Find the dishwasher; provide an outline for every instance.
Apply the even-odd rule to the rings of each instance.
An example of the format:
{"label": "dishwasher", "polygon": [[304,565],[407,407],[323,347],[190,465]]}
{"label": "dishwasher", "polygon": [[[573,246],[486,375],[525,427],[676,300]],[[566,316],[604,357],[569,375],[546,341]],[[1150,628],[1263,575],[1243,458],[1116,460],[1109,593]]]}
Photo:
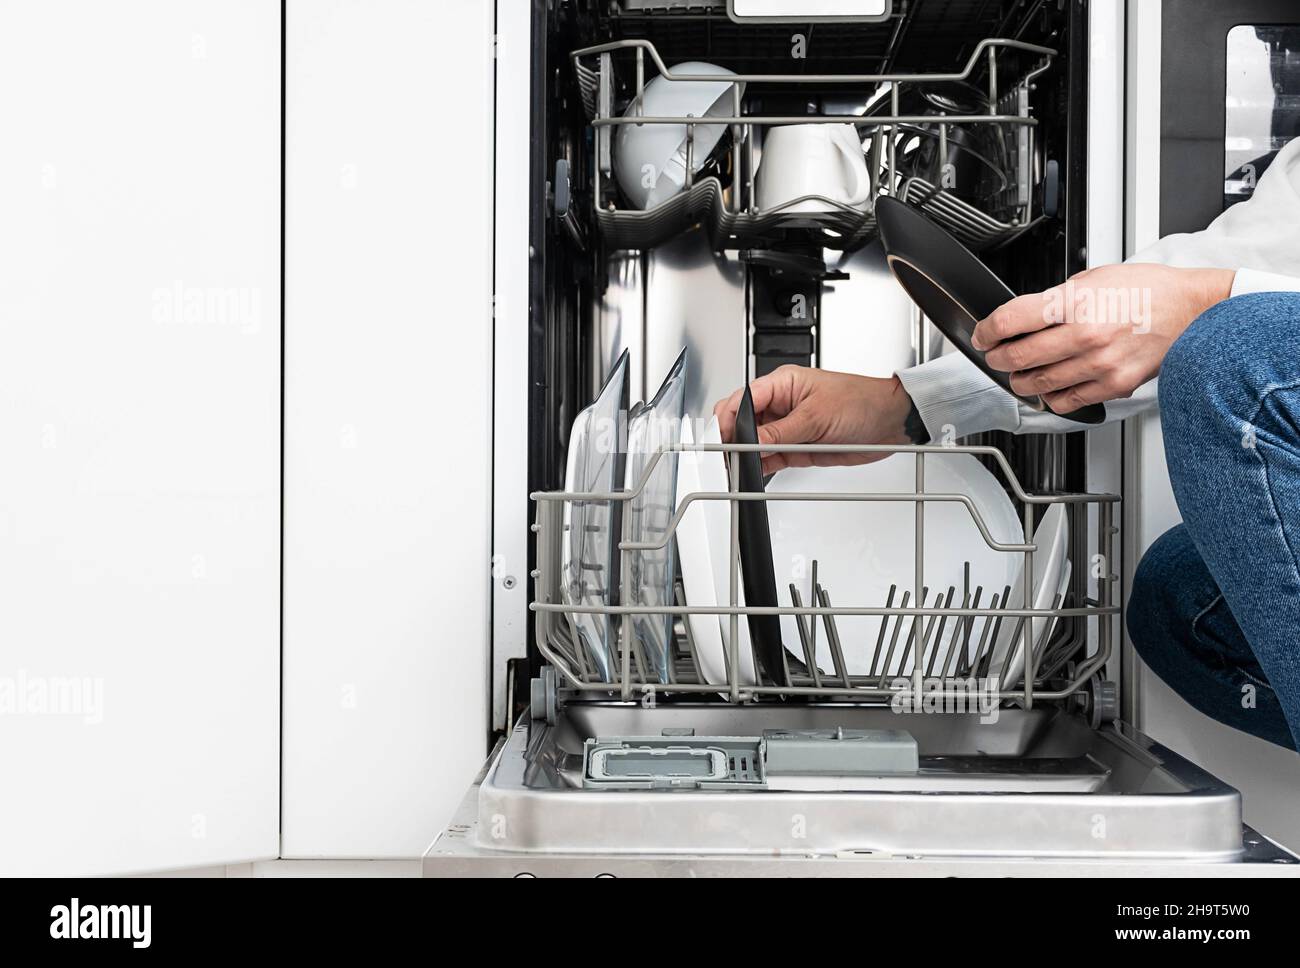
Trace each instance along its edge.
{"label": "dishwasher", "polygon": [[[694,368],[685,409],[702,417],[730,390],[785,364],[882,372],[953,350],[897,289],[880,248],[873,203],[887,195],[911,204],[966,245],[1018,293],[1042,291],[1087,267],[1089,7],[1085,0],[873,0],[805,5],[764,0],[538,0],[530,5],[532,130],[528,470],[530,488],[528,647],[502,683],[506,727],[454,819],[424,857],[431,876],[828,875],[1297,872],[1297,859],[1244,824],[1239,792],[1132,727],[1124,717],[1120,545],[1124,488],[1094,489],[1104,451],[1081,433],[1019,436],[998,432],[909,446],[762,448],[766,451],[864,451],[908,462],[907,487],[882,491],[834,489],[791,496],[740,487],[740,464],[756,445],[680,441],[658,447],[628,487],[565,490],[571,427],[625,353],[631,400],[650,399],[659,375],[685,345]],[[874,503],[907,525],[911,564],[882,598],[859,602],[851,576],[830,578],[815,559],[782,589],[783,604],[745,605],[739,532],[743,505],[791,501],[828,506],[832,515]],[[853,126],[869,177],[862,201],[813,196],[770,205],[762,197],[763,147],[773,131],[792,124]],[[629,586],[639,558],[671,548],[692,504],[723,509],[726,525],[709,550],[727,575],[717,602],[694,603],[670,563],[670,601],[636,602]],[[675,194],[638,206],[617,169],[622,130],[674,124],[685,133],[686,165]],[[657,465],[711,452],[729,468],[723,490],[679,491],[656,541],[634,533],[632,510]],[[577,605],[563,593],[574,507],[601,507],[616,541],[602,601]],[[985,581],[967,565],[959,580],[936,582],[926,564],[944,551],[943,508],[968,515],[992,550],[1013,560],[1028,587]],[[994,477],[1013,509],[1016,534],[995,539],[972,495],[948,489],[941,465],[959,455]],[[710,116],[644,114],[652,85],[703,81],[701,63],[728,71]],[[1056,593],[1041,596],[1042,522],[1052,515],[1068,533],[1068,555]],[[785,623],[780,665],[741,656],[743,627],[763,618]],[[724,675],[709,674],[694,629],[703,615],[724,630]],[[662,669],[640,648],[637,615],[666,619],[669,637]],[[585,615],[610,629],[609,663],[592,662],[577,621]],[[1020,671],[990,674],[995,640],[1022,655]]]}

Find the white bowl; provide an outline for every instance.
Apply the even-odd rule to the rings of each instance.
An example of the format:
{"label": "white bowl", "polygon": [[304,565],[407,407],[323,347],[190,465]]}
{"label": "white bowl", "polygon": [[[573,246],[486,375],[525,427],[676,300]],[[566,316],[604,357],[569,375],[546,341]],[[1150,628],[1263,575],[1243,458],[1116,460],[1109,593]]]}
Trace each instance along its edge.
{"label": "white bowl", "polygon": [[[686,179],[687,129],[686,124],[618,124],[614,142],[614,172],[620,186],[632,203],[642,209],[652,208],[676,195],[684,188]],[[647,83],[641,96],[631,104],[624,117],[707,117],[730,116],[734,107],[731,95],[734,84],[727,81],[674,81],[658,75]],[[691,168],[698,172],[727,129],[727,124],[695,126]],[[686,62],[669,68],[675,74],[734,76],[728,69],[702,62]]]}

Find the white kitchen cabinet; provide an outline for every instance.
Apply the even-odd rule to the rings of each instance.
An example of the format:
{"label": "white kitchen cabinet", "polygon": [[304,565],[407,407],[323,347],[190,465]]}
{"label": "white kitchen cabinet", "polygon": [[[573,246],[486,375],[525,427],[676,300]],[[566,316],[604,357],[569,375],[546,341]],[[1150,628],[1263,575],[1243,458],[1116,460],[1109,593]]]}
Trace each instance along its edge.
{"label": "white kitchen cabinet", "polygon": [[293,858],[419,857],[447,821],[487,750],[492,464],[492,4],[478,0],[431,3],[420,0],[291,0],[287,8],[285,486],[283,856]]}
{"label": "white kitchen cabinet", "polygon": [[47,0],[0,5],[0,462],[0,752],[6,779],[0,810],[0,871],[7,874],[127,872],[272,857],[278,854],[280,478],[280,12],[277,4],[252,0]]}

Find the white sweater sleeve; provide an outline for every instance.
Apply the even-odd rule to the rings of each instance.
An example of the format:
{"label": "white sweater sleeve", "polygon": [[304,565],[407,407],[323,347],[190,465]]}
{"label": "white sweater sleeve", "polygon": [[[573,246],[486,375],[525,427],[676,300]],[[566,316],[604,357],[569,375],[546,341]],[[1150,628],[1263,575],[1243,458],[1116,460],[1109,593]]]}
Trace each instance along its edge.
{"label": "white sweater sleeve", "polygon": [[[1250,199],[1231,207],[1202,232],[1168,236],[1126,261],[1156,263],[1188,268],[1238,269],[1231,296],[1264,291],[1300,291],[1300,141],[1297,137],[1277,154]],[[958,353],[953,353],[897,373],[934,441],[953,440],[987,430],[1004,430],[1016,433],[1052,433],[1086,429],[1084,425],[1022,405]],[[1155,406],[1157,395],[1156,379],[1138,389],[1130,398],[1106,403],[1107,421],[1119,420]]]}
{"label": "white sweater sleeve", "polygon": [[[993,430],[1003,430],[1015,433],[1061,433],[1088,429],[1090,425],[1076,423],[1049,411],[1037,411],[1021,403],[1000,387],[959,353],[950,353],[928,363],[901,371],[897,375],[915,404],[932,442],[955,441],[975,433]],[[1154,406],[1156,399],[1156,381],[1152,380],[1137,389],[1130,398],[1106,403],[1106,421],[1121,420]]]}
{"label": "white sweater sleeve", "polygon": [[1231,292],[1231,297],[1253,293],[1266,292],[1285,292],[1300,291],[1300,277],[1292,276],[1246,268],[1237,270]]}

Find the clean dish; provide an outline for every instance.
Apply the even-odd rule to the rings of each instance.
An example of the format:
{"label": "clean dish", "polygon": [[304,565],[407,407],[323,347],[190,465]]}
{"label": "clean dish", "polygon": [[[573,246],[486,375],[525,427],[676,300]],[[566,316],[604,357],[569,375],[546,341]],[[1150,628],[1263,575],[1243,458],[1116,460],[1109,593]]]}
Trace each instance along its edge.
{"label": "clean dish", "polygon": [[[988,678],[997,678],[1000,688],[1014,688],[1023,684],[1023,667],[1021,641],[1015,630],[1016,620],[1005,620],[998,639],[1004,643],[1003,654],[1012,646],[1017,649],[1012,668],[1004,675],[998,676],[998,667],[1004,663],[995,658],[990,661]],[[1034,646],[1040,659],[1046,643],[1050,642],[1058,619],[1054,617],[1047,620],[1048,624],[1046,635],[1041,635],[1043,619],[1035,620],[1034,635]],[[1072,563],[1066,559],[1056,591],[1056,596],[1064,600],[1072,573]],[[1035,607],[1052,608],[1056,599],[1040,592],[1036,597],[1042,604]],[[1007,637],[1013,638],[1014,643],[1005,643]],[[1017,601],[1013,594],[1012,601]]]}
{"label": "clean dish", "polygon": [[[640,493],[629,500],[627,510],[629,540],[640,543],[664,540],[676,507],[678,453],[667,450],[650,469],[655,453],[680,441],[685,393],[687,351],[683,348],[654,398],[637,411],[629,421],[624,490],[632,491],[641,486]],[[661,549],[634,551],[630,556],[630,588],[635,604],[666,608],[674,605],[674,542],[669,538]],[[634,633],[646,665],[645,676],[667,684],[672,653],[674,617],[670,614],[633,614],[632,619]]]}
{"label": "clean dish", "polygon": [[[901,607],[904,592],[915,594],[915,505],[910,502],[817,502],[771,501],[772,543],[782,606],[792,604],[788,587],[794,583],[805,605],[811,601],[811,563],[818,562],[818,579],[835,606],[885,607],[891,586],[898,586],[892,607]],[[1016,580],[1019,555],[990,549],[963,502],[926,502],[924,531],[925,579],[932,604],[939,591],[955,588],[953,607],[960,607],[968,561],[971,591],[982,585],[981,606]],[[968,495],[996,542],[1021,544],[1023,532],[1018,513],[995,476],[968,454],[930,454],[925,461],[926,493]],[[834,467],[791,468],[780,471],[768,485],[768,494],[829,493],[915,494],[915,457],[898,453],[871,464]],[[911,654],[902,662],[912,624],[905,619],[887,671],[883,660],[898,619],[889,619],[879,667],[871,669],[882,621],[880,616],[837,616],[836,624],[848,673],[855,675],[909,673],[914,660]],[[817,623],[817,664],[828,675],[835,671],[824,623]],[[949,620],[934,664],[926,667],[943,670],[953,629]],[[800,643],[795,618],[781,618],[786,643]],[[978,643],[983,620],[974,621],[971,640]]]}
{"label": "clean dish", "polygon": [[[686,605],[712,608],[730,600],[729,556],[725,553],[730,543],[729,501],[700,501],[692,502],[686,509],[677,528],[677,545]],[[722,685],[728,682],[727,643],[730,638],[730,617],[702,614],[688,616],[694,650],[703,682]],[[677,507],[691,493],[723,493],[729,490],[723,456],[718,452],[687,451],[682,453],[679,465],[676,496]],[[742,616],[738,624],[738,682],[743,686],[757,685],[754,660],[747,624]],[[700,444],[721,444],[717,420],[713,417],[701,433]],[[682,420],[681,440],[685,444],[695,443],[691,417]],[[742,588],[737,603],[745,604]]]}
{"label": "clean dish", "polygon": [[837,205],[861,209],[871,197],[870,179],[860,136],[853,124],[803,124],[772,127],[767,133],[764,141],[756,188],[760,209],[764,212],[779,211],[793,213],[838,211]]}
{"label": "clean dish", "polygon": [[[616,126],[614,170],[619,186],[631,202],[641,209],[653,208],[679,193],[686,184],[688,130],[685,124],[625,124]],[[649,80],[640,96],[632,102],[623,117],[730,117],[733,109],[732,91],[736,84],[726,80],[670,80],[662,75]],[[702,168],[728,128],[725,124],[695,125],[693,144],[690,150],[693,173]],[[734,73],[719,66],[701,62],[685,62],[669,68],[673,74],[730,77]]]}
{"label": "clean dish", "polygon": [[[1034,541],[1037,550],[1034,556],[1034,592],[1032,608],[1036,610],[1052,608],[1058,595],[1063,594],[1070,576],[1068,519],[1065,504],[1052,504],[1035,530]],[[1014,619],[1003,619],[990,663],[990,677],[997,677],[1004,687],[1011,687],[1024,676],[1023,632],[1017,633],[1022,624]],[[1020,562],[1016,579],[1008,598],[1011,608],[1022,608],[1025,600],[1023,558],[1016,554]],[[1046,630],[1049,636],[1056,619],[1036,618],[1032,620],[1032,640],[1036,649]]]}
{"label": "clean dish", "polygon": [[[1011,387],[1009,374],[987,365],[984,352],[975,348],[970,340],[977,324],[1016,295],[959,241],[914,208],[896,198],[884,197],[877,199],[875,209],[883,248],[895,277],[922,311],[970,361],[996,384],[1033,409],[1043,411],[1048,409],[1041,397],[1017,394]],[[1105,407],[1097,403],[1061,416],[1080,423],[1097,424],[1105,420]]]}
{"label": "clean dish", "polygon": [[[768,502],[756,500],[739,501],[739,542],[746,603],[758,607],[776,607],[779,600],[774,568],[773,548],[769,525]],[[787,656],[783,647],[781,621],[778,616],[749,614],[747,618],[750,633],[764,677],[778,685],[788,685],[785,666],[797,672],[806,671],[804,664],[792,656]],[[757,424],[750,389],[746,386],[736,418],[734,440],[736,444],[758,445]],[[760,451],[739,454],[738,488],[741,492],[762,494],[764,490]]]}
{"label": "clean dish", "polygon": [[[565,540],[561,542],[561,595],[565,604],[585,606],[609,606],[617,603],[619,556],[612,536],[621,534],[622,502],[598,501],[565,501],[563,515]],[[570,492],[612,492],[624,479],[624,455],[620,444],[625,441],[628,404],[628,355],[625,350],[611,370],[594,403],[579,414],[573,424],[566,461],[566,490]],[[570,612],[578,647],[590,657],[602,681],[610,681],[613,624],[607,614]]]}

